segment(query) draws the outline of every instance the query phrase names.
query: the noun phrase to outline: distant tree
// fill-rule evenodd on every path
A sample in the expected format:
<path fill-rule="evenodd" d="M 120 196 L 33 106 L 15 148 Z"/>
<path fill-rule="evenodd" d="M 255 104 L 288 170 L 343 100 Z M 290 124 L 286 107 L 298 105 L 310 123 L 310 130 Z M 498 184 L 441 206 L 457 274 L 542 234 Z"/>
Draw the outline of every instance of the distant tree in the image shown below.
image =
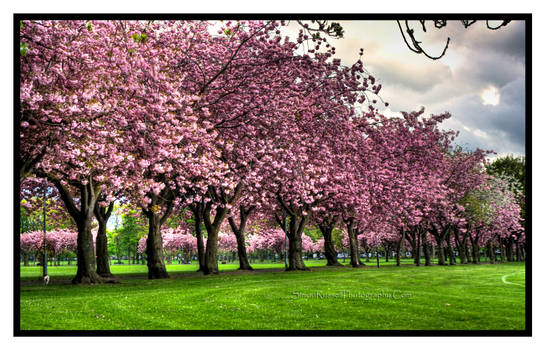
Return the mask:
<path fill-rule="evenodd" d="M 29 214 L 25 208 L 21 206 L 20 209 L 20 233 L 22 233 L 39 230 L 42 227 L 40 222 L 30 215 Z"/>
<path fill-rule="evenodd" d="M 510 187 L 516 196 L 525 196 L 526 184 L 526 158 L 523 156 L 518 156 L 508 155 L 497 159 L 490 164 L 487 165 L 487 173 L 496 177 L 500 177 L 509 182 Z"/>
<path fill-rule="evenodd" d="M 521 208 L 521 217 L 525 220 L 526 207 L 525 203 L 526 185 L 526 158 L 523 156 L 518 156 L 509 155 L 498 158 L 486 167 L 487 173 L 508 182 L 508 186 L 513 193 Z"/>
<path fill-rule="evenodd" d="M 145 218 L 142 217 L 139 212 L 133 209 L 127 209 L 126 213 L 122 214 L 122 226 L 117 231 L 117 233 L 114 238 L 114 245 L 115 243 L 119 262 L 120 256 L 126 255 L 128 260 L 132 257 L 134 263 L 137 252 L 139 239 L 145 236 L 148 230 Z"/>

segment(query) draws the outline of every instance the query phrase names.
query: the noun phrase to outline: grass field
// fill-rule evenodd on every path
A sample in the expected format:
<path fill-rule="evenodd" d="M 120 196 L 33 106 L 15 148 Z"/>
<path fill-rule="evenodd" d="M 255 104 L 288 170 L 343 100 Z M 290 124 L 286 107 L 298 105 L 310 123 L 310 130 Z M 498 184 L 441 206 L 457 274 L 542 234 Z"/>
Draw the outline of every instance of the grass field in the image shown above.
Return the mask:
<path fill-rule="evenodd" d="M 401 267 L 392 266 L 392 261 L 378 269 L 370 262 L 366 268 L 326 268 L 323 261 L 310 260 L 305 263 L 313 269 L 309 272 L 283 272 L 281 263 L 255 264 L 256 272 L 236 272 L 237 264 L 220 265 L 221 274 L 213 276 L 203 276 L 195 271 L 196 265 L 166 265 L 172 278 L 164 280 L 146 280 L 146 265 L 112 265 L 110 270 L 120 278 L 120 283 L 90 286 L 69 284 L 76 266 L 48 267 L 53 283 L 43 287 L 38 280 L 41 273 L 40 267 L 21 267 L 20 326 L 22 330 L 38 329 L 89 330 L 137 330 L 141 329 L 162 330 L 281 330 L 285 329 L 318 330 L 473 330 L 525 330 L 525 265 L 520 263 L 417 267 L 409 265 L 410 259 Z"/>

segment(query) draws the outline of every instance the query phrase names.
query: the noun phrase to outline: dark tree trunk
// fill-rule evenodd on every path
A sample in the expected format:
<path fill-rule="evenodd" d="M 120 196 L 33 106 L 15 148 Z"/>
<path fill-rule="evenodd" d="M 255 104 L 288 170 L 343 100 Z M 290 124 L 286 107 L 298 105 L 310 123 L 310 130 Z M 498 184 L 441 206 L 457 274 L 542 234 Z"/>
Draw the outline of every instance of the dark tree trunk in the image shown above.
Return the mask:
<path fill-rule="evenodd" d="M 432 265 L 431 248 L 432 248 L 426 237 L 427 232 L 423 230 L 421 234 L 421 239 L 423 247 L 425 258 L 425 266 L 430 266 Z"/>
<path fill-rule="evenodd" d="M 237 254 L 239 262 L 239 270 L 245 270 L 252 271 L 253 269 L 249 263 L 246 248 L 245 238 L 244 234 L 240 233 L 242 234 L 236 234 L 237 242 Z"/>
<path fill-rule="evenodd" d="M 286 270 L 287 271 L 301 270 L 306 271 L 310 270 L 305 266 L 302 257 L 302 236 L 303 230 L 309 217 L 305 216 L 291 215 L 290 218 L 289 228 L 287 233 L 288 241 L 288 266 Z"/>
<path fill-rule="evenodd" d="M 327 266 L 342 266 L 342 264 L 338 262 L 337 257 L 337 252 L 336 252 L 332 236 L 333 228 L 334 230 L 335 223 L 329 222 L 325 222 L 319 226 L 324 238 L 324 253 L 327 260 Z"/>
<path fill-rule="evenodd" d="M 438 235 L 436 236 L 435 237 L 437 242 L 438 252 L 438 265 L 446 265 L 445 260 L 444 250 L 443 248 L 444 240 L 442 235 Z"/>
<path fill-rule="evenodd" d="M 396 260 L 396 266 L 400 266 L 401 264 L 401 257 L 400 257 L 402 245 L 404 241 L 405 237 L 405 230 L 402 229 L 402 232 L 400 240 L 399 240 L 397 245 Z"/>
<path fill-rule="evenodd" d="M 416 266 L 420 266 L 421 252 L 422 246 L 426 251 L 426 246 L 423 245 L 425 243 L 422 237 L 423 234 L 418 230 L 417 230 L 414 236 L 414 247 L 415 251 L 413 252 L 414 256 L 414 263 Z M 424 253 L 427 254 L 429 253 Z"/>
<path fill-rule="evenodd" d="M 78 229 L 77 246 L 77 271 L 76 275 L 72 281 L 75 284 L 87 283 L 91 284 L 103 282 L 102 278 L 95 272 L 95 256 L 90 224 L 91 224 L 91 218 L 90 217 L 77 222 Z"/>
<path fill-rule="evenodd" d="M 405 238 L 408 242 L 411 248 L 410 255 L 411 253 L 410 257 L 414 260 L 415 263 L 415 257 L 416 244 L 417 240 L 416 238 L 416 234 L 414 230 L 410 230 L 406 235 Z"/>
<path fill-rule="evenodd" d="M 491 241 L 489 241 L 487 245 L 489 258 L 491 264 L 495 264 L 496 261 L 494 249 L 493 245 Z"/>
<path fill-rule="evenodd" d="M 111 277 L 113 276 L 110 271 L 108 252 L 106 229 L 108 220 L 111 215 L 114 206 L 114 202 L 110 203 L 107 208 L 100 206 L 98 202 L 95 205 L 94 213 L 99 225 L 95 244 L 96 246 L 97 266 L 96 271 L 100 276 L 105 277 Z"/>
<path fill-rule="evenodd" d="M 474 264 L 478 264 L 480 259 L 480 249 L 477 243 L 473 239 L 472 241 L 472 263 Z M 476 240 L 477 242 L 477 239 Z"/>
<path fill-rule="evenodd" d="M 24 266 L 29 266 L 29 257 L 28 253 L 21 253 L 23 254 Z"/>
<path fill-rule="evenodd" d="M 223 191 L 219 191 L 213 187 L 209 187 L 208 192 L 212 200 L 206 203 L 201 202 L 194 205 L 194 207 L 198 209 L 202 208 L 202 217 L 207 233 L 207 240 L 202 271 L 206 275 L 219 273 L 218 266 L 218 235 L 220 227 L 228 212 L 227 206 L 237 200 L 242 190 L 242 183 L 239 183 L 236 187 L 232 195 L 228 197 Z M 217 203 L 216 212 L 213 220 L 211 218 L 212 206 Z"/>
<path fill-rule="evenodd" d="M 360 258 L 358 252 L 358 242 L 357 238 L 356 231 L 354 228 L 354 223 L 352 219 L 350 219 L 346 221 L 346 222 L 349 239 L 350 257 L 350 263 L 352 267 L 357 267 L 361 266 Z"/>
<path fill-rule="evenodd" d="M 500 254 L 500 261 L 501 263 L 505 263 L 506 260 L 505 249 L 502 238 L 498 237 L 499 246 Z"/>
<path fill-rule="evenodd" d="M 456 261 L 452 245 L 450 234 L 450 232 L 448 232 L 446 239 L 447 249 L 447 253 L 449 260 L 449 265 L 456 265 Z"/>
<path fill-rule="evenodd" d="M 148 236 L 146 242 L 146 249 L 148 273 L 148 279 L 156 279 L 169 278 L 164 262 L 164 258 L 162 245 L 161 228 L 162 222 L 160 216 L 150 210 L 145 212 L 148 217 L 149 227 Z"/>
<path fill-rule="evenodd" d="M 203 272 L 205 275 L 212 274 L 219 274 L 218 265 L 218 235 L 222 221 L 224 220 L 227 213 L 227 208 L 217 207 L 215 216 L 213 222 L 210 221 L 211 203 L 212 202 L 206 203 L 204 219 L 205 225 L 207 232 L 207 241 L 206 246 L 204 267 Z"/>
<path fill-rule="evenodd" d="M 249 215 L 254 208 L 252 207 L 246 209 L 242 206 L 240 206 L 240 222 L 238 228 L 233 218 L 229 216 L 228 220 L 231 228 L 236 237 L 237 243 L 237 253 L 239 261 L 239 270 L 253 270 L 248 260 L 246 248 L 245 237 L 244 232 L 245 234 L 246 223 Z"/>
<path fill-rule="evenodd" d="M 513 238 L 511 237 L 509 237 L 505 242 L 507 259 L 509 262 L 513 262 L 514 261 L 513 250 Z"/>
<path fill-rule="evenodd" d="M 388 262 L 389 261 L 390 247 L 390 245 L 384 245 L 385 256 L 385 260 L 387 260 L 384 262 Z"/>
<path fill-rule="evenodd" d="M 203 219 L 203 209 L 201 203 L 196 203 L 190 206 L 192 211 L 194 215 L 195 233 L 197 241 L 197 251 L 199 267 L 198 271 L 204 271 L 205 259 L 205 249 L 202 229 Z"/>
<path fill-rule="evenodd" d="M 468 263 L 466 251 L 467 249 L 467 235 L 466 233 L 462 233 L 462 237 L 459 236 L 459 231 L 456 227 L 454 230 L 454 236 L 456 244 L 460 262 L 460 264 L 466 264 Z"/>
<path fill-rule="evenodd" d="M 86 283 L 93 284 L 102 283 L 103 279 L 95 272 L 95 254 L 90 226 L 96 201 L 100 193 L 100 188 L 94 185 L 91 177 L 85 185 L 82 183 L 74 184 L 79 190 L 80 197 L 78 206 L 76 205 L 71 193 L 57 178 L 51 177 L 48 179 L 53 182 L 58 190 L 68 212 L 75 221 L 78 229 L 77 244 L 77 270 L 76 275 L 71 282 L 75 284 Z"/>
<path fill-rule="evenodd" d="M 522 247 L 521 243 L 517 242 L 516 243 L 516 261 L 520 262 L 523 261 L 524 261 L 522 251 Z"/>

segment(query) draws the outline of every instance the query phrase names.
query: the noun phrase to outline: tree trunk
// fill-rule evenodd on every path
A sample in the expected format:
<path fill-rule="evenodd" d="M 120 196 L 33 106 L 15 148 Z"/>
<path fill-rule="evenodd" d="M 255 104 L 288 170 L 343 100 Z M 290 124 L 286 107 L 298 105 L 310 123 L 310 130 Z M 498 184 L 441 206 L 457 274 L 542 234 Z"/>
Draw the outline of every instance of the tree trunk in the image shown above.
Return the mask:
<path fill-rule="evenodd" d="M 303 230 L 307 221 L 307 216 L 301 217 L 297 215 L 291 215 L 290 218 L 289 229 L 287 233 L 288 241 L 288 266 L 285 271 L 291 271 L 300 270 L 307 271 L 309 270 L 305 265 L 302 258 L 302 236 Z"/>
<path fill-rule="evenodd" d="M 194 215 L 195 233 L 197 241 L 197 252 L 199 267 L 198 271 L 204 271 L 205 259 L 205 249 L 202 229 L 203 219 L 203 209 L 201 203 L 195 203 L 190 206 L 192 211 Z"/>
<path fill-rule="evenodd" d="M 514 261 L 513 250 L 513 239 L 514 238 L 510 237 L 505 241 L 507 260 L 507 261 L 512 262 Z"/>
<path fill-rule="evenodd" d="M 29 254 L 27 253 L 21 253 L 23 254 L 24 266 L 29 266 Z"/>
<path fill-rule="evenodd" d="M 77 270 L 76 275 L 71 282 L 75 284 L 86 283 L 102 283 L 103 279 L 95 272 L 95 254 L 90 226 L 96 201 L 100 193 L 100 188 L 94 185 L 91 176 L 85 184 L 79 184 L 79 205 L 76 204 L 72 195 L 68 189 L 63 185 L 59 179 L 50 176 L 49 180 L 54 183 L 67 210 L 76 223 L 78 231 L 77 242 Z"/>
<path fill-rule="evenodd" d="M 356 233 L 354 229 L 354 224 L 352 219 L 351 219 L 346 222 L 349 237 L 350 259 L 350 263 L 352 267 L 357 267 L 361 266 L 359 254 L 358 256 L 358 243 Z"/>
<path fill-rule="evenodd" d="M 480 259 L 480 249 L 477 243 L 473 241 L 472 242 L 472 263 L 474 264 L 478 264 Z"/>
<path fill-rule="evenodd" d="M 96 271 L 100 276 L 105 277 L 111 277 L 113 276 L 110 271 L 109 263 L 106 228 L 108 220 L 113 210 L 114 202 L 110 203 L 108 208 L 100 206 L 97 201 L 94 209 L 94 213 L 99 225 L 95 244 L 96 246 L 97 266 Z"/>
<path fill-rule="evenodd" d="M 462 236 L 463 237 L 459 238 L 459 232 L 460 231 L 455 228 L 454 235 L 455 240 L 459 257 L 460 263 L 461 264 L 466 264 L 468 263 L 466 251 L 467 241 L 467 234 L 462 232 Z"/>
<path fill-rule="evenodd" d="M 500 254 L 500 261 L 501 263 L 505 263 L 506 260 L 505 249 L 502 238 L 498 237 L 499 246 Z"/>
<path fill-rule="evenodd" d="M 402 245 L 404 241 L 405 237 L 405 230 L 402 230 L 402 234 L 400 240 L 399 240 L 397 245 L 396 260 L 396 266 L 400 266 L 401 264 L 401 259 L 400 257 Z"/>
<path fill-rule="evenodd" d="M 435 237 L 437 242 L 438 252 L 438 265 L 446 265 L 445 260 L 444 249 L 443 244 L 444 246 L 444 238 L 443 234 L 436 234 Z"/>
<path fill-rule="evenodd" d="M 520 262 L 523 261 L 522 247 L 521 243 L 517 242 L 516 243 L 516 261 Z"/>
<path fill-rule="evenodd" d="M 245 238 L 244 233 L 238 233 L 237 235 L 236 233 L 237 245 L 237 252 L 239 263 L 239 270 L 245 270 L 252 271 L 253 269 L 249 263 L 246 248 Z"/>
<path fill-rule="evenodd" d="M 494 249 L 494 248 L 491 241 L 489 241 L 487 245 L 489 258 L 491 264 L 495 264 L 496 260 Z"/>
<path fill-rule="evenodd" d="M 246 224 L 248 216 L 253 209 L 252 207 L 247 210 L 242 206 L 240 206 L 240 222 L 238 228 L 233 218 L 229 216 L 228 221 L 232 230 L 236 237 L 237 243 L 237 252 L 239 263 L 239 270 L 247 270 L 252 271 L 253 269 L 250 265 L 247 254 L 246 248 L 245 237 L 244 233 L 245 233 Z"/>
<path fill-rule="evenodd" d="M 97 270 L 96 268 L 96 272 L 101 276 L 106 277 L 111 277 L 112 275 L 110 271 L 109 265 L 108 254 L 107 241 L 106 228 L 106 224 L 99 221 L 99 226 L 96 239 Z"/>
<path fill-rule="evenodd" d="M 423 230 L 421 234 L 421 239 L 423 247 L 425 258 L 425 266 L 430 266 L 432 265 L 431 248 L 432 248 L 426 237 L 427 232 Z M 419 255 L 419 250 L 418 253 Z"/>
<path fill-rule="evenodd" d="M 148 217 L 149 227 L 148 236 L 146 242 L 146 249 L 148 273 L 148 279 L 156 279 L 169 278 L 164 262 L 161 232 L 161 220 L 158 214 L 148 210 L 146 213 Z"/>
<path fill-rule="evenodd" d="M 425 251 L 426 250 L 426 246 L 424 246 L 425 241 L 424 240 L 423 233 L 420 232 L 420 230 L 417 230 L 415 234 L 413 239 L 414 243 L 413 248 L 415 251 L 413 252 L 414 258 L 414 263 L 416 266 L 420 266 L 421 253 L 422 245 Z M 429 253 L 424 253 L 427 254 Z"/>
<path fill-rule="evenodd" d="M 76 275 L 72 281 L 75 284 L 87 283 L 91 284 L 98 283 L 102 283 L 103 279 L 95 272 L 95 256 L 90 224 L 91 224 L 90 214 L 87 219 L 80 220 L 77 223 L 78 230 L 77 243 L 77 271 Z"/>
<path fill-rule="evenodd" d="M 343 266 L 337 259 L 337 252 L 336 252 L 332 236 L 333 228 L 334 230 L 334 225 L 324 224 L 326 225 L 318 225 L 323 235 L 324 239 L 324 253 L 327 260 L 327 266 Z"/>
<path fill-rule="evenodd" d="M 212 223 L 210 220 L 210 215 L 211 205 L 207 204 L 205 210 L 204 220 L 207 231 L 207 241 L 206 246 L 204 267 L 203 272 L 205 275 L 212 274 L 219 274 L 218 265 L 218 235 L 220 228 L 220 223 L 224 220 L 227 213 L 227 208 L 217 207 L 215 217 Z"/>
<path fill-rule="evenodd" d="M 449 265 L 456 265 L 456 261 L 453 249 L 450 234 L 452 233 L 450 232 L 452 231 L 448 232 L 446 239 L 447 249 L 447 253 L 449 260 Z"/>

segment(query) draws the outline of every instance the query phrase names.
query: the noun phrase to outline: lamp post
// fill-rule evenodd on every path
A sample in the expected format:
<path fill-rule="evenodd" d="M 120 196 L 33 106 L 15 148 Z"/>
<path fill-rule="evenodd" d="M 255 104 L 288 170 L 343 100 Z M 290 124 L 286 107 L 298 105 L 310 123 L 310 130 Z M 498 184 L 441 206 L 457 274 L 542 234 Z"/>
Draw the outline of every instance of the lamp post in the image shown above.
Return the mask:
<path fill-rule="evenodd" d="M 46 192 L 47 186 L 44 180 L 43 199 L 43 252 L 44 256 L 43 267 L 43 277 L 45 278 L 47 275 L 47 261 L 46 240 Z"/>

